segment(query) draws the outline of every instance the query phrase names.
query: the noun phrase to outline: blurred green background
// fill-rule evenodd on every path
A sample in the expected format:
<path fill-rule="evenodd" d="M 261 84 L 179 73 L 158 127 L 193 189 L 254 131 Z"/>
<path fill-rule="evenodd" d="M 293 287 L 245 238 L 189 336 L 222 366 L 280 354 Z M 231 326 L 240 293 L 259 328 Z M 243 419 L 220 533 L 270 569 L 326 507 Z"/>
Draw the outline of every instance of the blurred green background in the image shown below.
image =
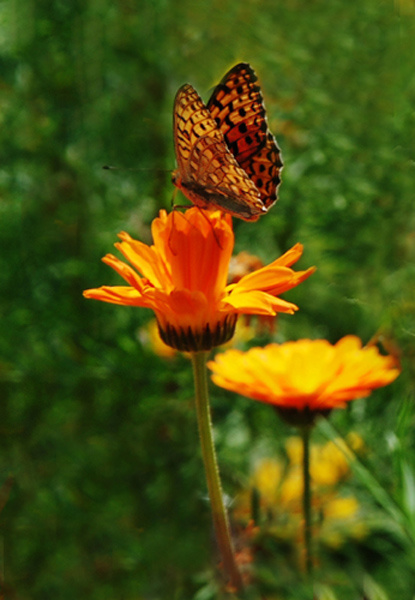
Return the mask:
<path fill-rule="evenodd" d="M 168 171 L 175 167 L 172 133 L 172 106 L 176 89 L 186 81 L 193 84 L 205 100 L 228 69 L 239 61 L 248 61 L 259 75 L 271 128 L 281 147 L 285 164 L 279 203 L 255 225 L 235 220 L 236 249 L 256 253 L 267 264 L 298 241 L 306 245 L 300 268 L 317 265 L 318 273 L 285 297 L 301 306 L 298 315 L 280 317 L 276 340 L 323 337 L 333 341 L 350 332 L 366 341 L 381 331 L 387 349 L 399 349 L 405 372 L 395 384 L 333 416 L 333 423 L 343 434 L 357 430 L 369 448 L 368 467 L 414 523 L 414 412 L 413 408 L 415 287 L 414 134 L 415 112 L 415 5 L 412 0 L 363 0 L 358 2 L 306 0 L 176 0 L 64 1 L 4 0 L 0 5 L 0 208 L 1 212 L 0 453 L 1 482 L 0 546 L 3 598 L 26 600 L 45 598 L 103 600 L 206 600 L 217 597 L 212 587 L 213 541 L 193 408 L 191 368 L 187 359 L 179 355 L 168 362 L 152 353 L 139 331 L 152 316 L 148 311 L 84 300 L 82 289 L 120 282 L 116 274 L 100 262 L 121 229 L 148 243 L 151 239 L 149 226 L 161 207 L 170 208 L 173 190 Z M 266 407 L 212 388 L 212 400 L 218 450 L 225 491 L 232 497 L 248 478 L 252 457 L 264 450 L 277 453 L 290 433 Z M 389 531 L 375 535 L 364 569 L 389 597 L 412 600 L 415 588 L 415 567 L 406 547 Z M 283 584 L 275 571 L 268 587 L 281 600 L 302 598 L 287 574 Z M 332 590 L 340 598 L 362 598 L 353 586 Z M 103 164 L 140 169 L 103 172 Z"/>

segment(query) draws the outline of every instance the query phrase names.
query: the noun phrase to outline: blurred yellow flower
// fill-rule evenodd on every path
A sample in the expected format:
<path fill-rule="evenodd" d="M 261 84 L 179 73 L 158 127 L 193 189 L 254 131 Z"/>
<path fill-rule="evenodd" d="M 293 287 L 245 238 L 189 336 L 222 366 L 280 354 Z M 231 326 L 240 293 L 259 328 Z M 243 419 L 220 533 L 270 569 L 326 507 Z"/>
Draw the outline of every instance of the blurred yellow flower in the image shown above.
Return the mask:
<path fill-rule="evenodd" d="M 109 253 L 103 260 L 128 282 L 129 286 L 105 286 L 84 291 L 85 297 L 116 304 L 145 307 L 154 310 L 162 339 L 168 345 L 181 351 L 194 351 L 207 350 L 227 342 L 233 335 L 238 314 L 275 315 L 279 312 L 292 314 L 297 310 L 297 306 L 278 297 L 282 293 L 296 286 L 310 276 L 315 269 L 297 272 L 290 268 L 302 255 L 302 246 L 298 244 L 272 263 L 244 276 L 236 283 L 227 284 L 228 270 L 234 244 L 231 217 L 218 211 L 204 211 L 194 206 L 184 213 L 175 211 L 169 214 L 162 210 L 152 224 L 154 245 L 150 246 L 133 239 L 123 231 L 119 236 L 122 241 L 114 245 L 133 266 L 128 265 Z"/>
<path fill-rule="evenodd" d="M 292 465 L 301 465 L 303 460 L 303 444 L 301 438 L 297 436 L 290 436 L 286 441 L 286 452 Z"/>
<path fill-rule="evenodd" d="M 259 496 L 259 504 L 262 517 L 258 524 L 265 522 L 272 532 L 279 537 L 296 543 L 302 534 L 303 512 L 302 441 L 300 437 L 295 436 L 288 438 L 285 445 L 287 460 L 266 458 L 262 459 L 255 464 L 248 488 L 241 491 L 236 500 L 233 517 L 246 523 L 252 518 L 251 509 L 253 489 Z M 350 468 L 340 448 L 344 443 L 341 439 L 321 445 L 315 444 L 311 445 L 311 484 L 313 492 L 313 510 L 319 517 L 313 525 L 314 534 L 328 546 L 339 547 L 349 538 L 362 539 L 368 531 L 361 513 L 361 508 L 355 496 L 341 496 L 337 488 L 350 473 Z"/>
<path fill-rule="evenodd" d="M 263 459 L 257 466 L 252 477 L 252 486 L 259 491 L 260 491 L 263 504 L 267 506 L 274 506 L 277 501 L 279 493 L 279 486 L 283 476 L 283 464 L 272 459 Z"/>
<path fill-rule="evenodd" d="M 212 379 L 217 385 L 253 399 L 268 403 L 285 410 L 306 411 L 326 411 L 336 408 L 344 408 L 346 402 L 369 395 L 373 389 L 389 384 L 399 375 L 400 370 L 395 357 L 381 355 L 376 346 L 364 347 L 358 337 L 350 335 L 343 338 L 334 345 L 325 340 L 311 340 L 307 339 L 281 344 L 270 344 L 263 348 L 255 347 L 246 352 L 231 350 L 217 356 L 207 364 L 213 372 Z"/>
<path fill-rule="evenodd" d="M 143 345 L 148 347 L 158 356 L 162 358 L 171 358 L 175 356 L 177 352 L 176 350 L 164 343 L 160 336 L 158 326 L 156 319 L 151 319 L 146 325 L 140 329 L 138 336 Z"/>
<path fill-rule="evenodd" d="M 311 464 L 310 469 L 312 480 L 318 484 L 327 486 L 334 485 L 346 477 L 349 473 L 349 465 L 345 453 L 339 448 L 339 444 L 346 447 L 342 440 L 338 440 L 337 443 L 331 441 L 322 447 L 312 447 L 311 454 Z"/>
<path fill-rule="evenodd" d="M 356 515 L 359 509 L 359 505 L 357 501 L 354 497 L 349 497 L 345 498 L 335 498 L 330 501 L 324 509 L 324 518 L 329 519 L 347 519 Z"/>
<path fill-rule="evenodd" d="M 350 432 L 346 437 L 349 447 L 356 453 L 360 453 L 364 451 L 365 449 L 365 445 L 363 440 L 360 435 L 354 432 Z"/>
<path fill-rule="evenodd" d="M 233 348 L 241 345 L 245 344 L 254 338 L 256 333 L 254 328 L 244 319 L 238 319 L 236 325 L 235 332 L 233 338 L 226 343 L 221 349 Z"/>

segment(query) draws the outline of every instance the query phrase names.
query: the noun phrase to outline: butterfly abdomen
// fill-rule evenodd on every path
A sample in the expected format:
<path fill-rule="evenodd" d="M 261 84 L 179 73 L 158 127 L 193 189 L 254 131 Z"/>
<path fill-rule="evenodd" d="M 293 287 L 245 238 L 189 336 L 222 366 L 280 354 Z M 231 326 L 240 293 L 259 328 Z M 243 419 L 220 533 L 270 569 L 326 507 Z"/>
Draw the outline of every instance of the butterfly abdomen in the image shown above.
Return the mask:
<path fill-rule="evenodd" d="M 187 197 L 197 206 L 204 208 L 214 208 L 228 212 L 246 221 L 255 221 L 259 219 L 260 215 L 267 212 L 265 207 L 261 204 L 251 206 L 244 203 L 239 191 L 235 188 L 233 196 L 228 189 L 222 193 L 219 187 L 210 189 L 195 182 L 185 182 L 181 181 L 181 188 Z"/>

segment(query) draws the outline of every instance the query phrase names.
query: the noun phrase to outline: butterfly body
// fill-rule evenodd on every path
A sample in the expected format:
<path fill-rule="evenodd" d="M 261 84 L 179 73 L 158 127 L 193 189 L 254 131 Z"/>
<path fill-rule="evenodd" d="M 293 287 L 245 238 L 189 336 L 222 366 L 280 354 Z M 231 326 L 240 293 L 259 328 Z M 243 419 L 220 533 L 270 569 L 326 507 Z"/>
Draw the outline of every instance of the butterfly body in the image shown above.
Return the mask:
<path fill-rule="evenodd" d="M 268 129 L 260 88 L 256 84 L 256 75 L 246 63 L 240 63 L 229 72 L 215 89 L 207 107 L 192 86 L 186 83 L 176 94 L 174 109 L 174 130 L 175 150 L 178 167 L 173 173 L 173 182 L 194 204 L 203 208 L 216 208 L 248 221 L 255 221 L 275 203 L 280 171 L 282 167 L 279 150 L 274 138 Z"/>

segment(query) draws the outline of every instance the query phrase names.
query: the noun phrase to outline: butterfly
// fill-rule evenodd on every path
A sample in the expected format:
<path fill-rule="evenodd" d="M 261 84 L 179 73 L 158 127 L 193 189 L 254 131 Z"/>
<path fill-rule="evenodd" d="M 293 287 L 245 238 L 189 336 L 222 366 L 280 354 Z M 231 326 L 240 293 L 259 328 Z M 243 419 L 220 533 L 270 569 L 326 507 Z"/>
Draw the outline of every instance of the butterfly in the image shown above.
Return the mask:
<path fill-rule="evenodd" d="M 230 70 L 215 89 L 206 106 L 191 85 L 186 84 L 177 91 L 174 106 L 174 137 L 176 158 L 178 167 L 172 174 L 172 181 L 194 204 L 203 208 L 216 208 L 248 221 L 255 221 L 276 202 L 282 164 L 280 151 L 274 138 L 268 127 L 262 96 L 254 70 L 246 63 L 240 63 Z"/>

